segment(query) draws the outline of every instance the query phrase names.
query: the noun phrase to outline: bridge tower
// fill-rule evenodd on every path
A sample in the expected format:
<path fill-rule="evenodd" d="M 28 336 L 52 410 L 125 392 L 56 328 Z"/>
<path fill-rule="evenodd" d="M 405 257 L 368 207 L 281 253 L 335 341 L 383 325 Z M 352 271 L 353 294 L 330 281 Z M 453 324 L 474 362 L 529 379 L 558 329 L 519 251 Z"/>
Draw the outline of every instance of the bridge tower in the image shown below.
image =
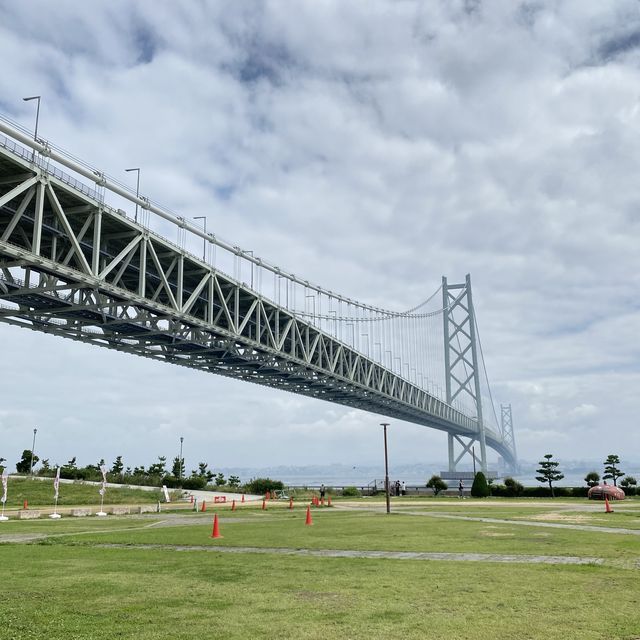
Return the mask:
<path fill-rule="evenodd" d="M 513 453 L 514 460 L 517 460 L 516 448 L 513 427 L 512 409 L 510 404 L 505 405 L 501 405 L 501 423 L 502 437 L 504 442 Z M 517 472 L 517 463 L 513 465 L 513 473 Z"/>
<path fill-rule="evenodd" d="M 468 395 L 476 409 L 478 430 L 476 436 L 467 438 L 458 434 L 448 433 L 448 455 L 450 472 L 456 471 L 456 466 L 466 453 L 470 453 L 479 464 L 482 471 L 487 474 L 486 449 L 480 383 L 480 364 L 478 358 L 476 328 L 472 296 L 470 275 L 467 274 L 465 283 L 449 284 L 446 277 L 442 278 L 444 335 L 444 360 L 445 366 L 446 400 L 450 405 L 460 396 Z M 474 442 L 480 443 L 480 458 L 476 457 Z M 456 441 L 462 448 L 461 452 L 456 456 L 455 449 Z"/>

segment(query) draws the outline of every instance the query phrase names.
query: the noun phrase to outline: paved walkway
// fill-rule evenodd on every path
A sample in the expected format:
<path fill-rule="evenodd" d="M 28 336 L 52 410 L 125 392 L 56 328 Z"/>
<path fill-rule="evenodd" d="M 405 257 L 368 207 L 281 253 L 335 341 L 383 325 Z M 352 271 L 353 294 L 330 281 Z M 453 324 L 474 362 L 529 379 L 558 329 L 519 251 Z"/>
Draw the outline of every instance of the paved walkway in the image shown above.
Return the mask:
<path fill-rule="evenodd" d="M 583 565 L 604 564 L 604 559 L 591 557 L 491 554 L 465 553 L 373 551 L 318 549 L 245 547 L 215 546 L 155 545 L 154 544 L 144 545 L 118 544 L 113 544 L 97 544 L 92 546 L 103 548 L 132 549 L 150 549 L 169 550 L 181 552 L 188 551 L 196 551 L 234 553 L 276 554 L 280 555 L 343 558 L 389 559 L 404 560 L 425 560 L 469 562 L 486 562 L 509 563 Z"/>
<path fill-rule="evenodd" d="M 453 514 L 439 513 L 435 513 L 424 511 L 414 511 L 403 509 L 397 513 L 407 515 L 477 522 L 496 524 L 520 526 L 527 526 L 562 529 L 567 529 L 600 533 L 611 533 L 616 534 L 640 536 L 640 529 L 630 529 L 614 527 L 546 522 L 542 521 L 519 520 L 467 516 Z M 354 508 L 341 505 L 336 505 L 336 509 L 341 509 L 353 511 L 385 512 L 385 507 L 362 507 Z"/>

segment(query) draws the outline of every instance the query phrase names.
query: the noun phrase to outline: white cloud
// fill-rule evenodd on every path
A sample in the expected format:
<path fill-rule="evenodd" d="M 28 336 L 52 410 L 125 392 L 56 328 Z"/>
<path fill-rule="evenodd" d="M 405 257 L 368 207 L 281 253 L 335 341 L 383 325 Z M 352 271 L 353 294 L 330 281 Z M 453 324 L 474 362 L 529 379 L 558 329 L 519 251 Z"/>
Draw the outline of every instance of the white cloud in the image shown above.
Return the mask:
<path fill-rule="evenodd" d="M 471 271 L 484 351 L 497 402 L 512 402 L 519 452 L 532 460 L 552 449 L 558 455 L 602 458 L 600 441 L 579 436 L 603 426 L 638 459 L 640 444 L 634 430 L 638 368 L 637 326 L 640 255 L 637 251 L 640 150 L 640 113 L 638 105 L 640 10 L 635 2 L 555 3 L 379 2 L 300 2 L 293 11 L 285 2 L 250 2 L 231 6 L 153 2 L 9 3 L 0 30 L 0 56 L 10 61 L 0 78 L 0 110 L 32 127 L 34 105 L 21 102 L 24 95 L 43 94 L 40 134 L 126 182 L 125 167 L 141 166 L 141 191 L 186 216 L 208 214 L 208 229 L 326 288 L 392 308 L 407 308 L 437 288 L 442 273 L 457 281 Z M 31 424 L 42 425 L 42 443 L 60 456 L 96 458 L 127 452 L 135 465 L 172 452 L 181 433 L 194 450 L 226 465 L 342 460 L 345 452 L 376 461 L 379 450 L 376 416 L 111 353 L 1 326 L 7 404 L 0 415 L 3 443 L 14 455 L 28 446 Z M 445 434 L 404 425 L 407 441 L 423 442 L 429 458 L 446 458 Z M 403 442 L 397 449 L 407 462 L 421 459 L 426 452 Z"/>

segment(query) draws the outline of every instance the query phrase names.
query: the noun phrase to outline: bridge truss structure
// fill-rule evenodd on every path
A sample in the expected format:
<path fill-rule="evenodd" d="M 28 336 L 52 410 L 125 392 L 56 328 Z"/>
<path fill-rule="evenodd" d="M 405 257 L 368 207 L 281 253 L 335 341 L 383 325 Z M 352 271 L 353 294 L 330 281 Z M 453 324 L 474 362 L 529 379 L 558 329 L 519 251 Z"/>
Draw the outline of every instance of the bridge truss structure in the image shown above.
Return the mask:
<path fill-rule="evenodd" d="M 475 441 L 480 443 L 480 466 L 486 470 L 486 445 L 496 450 L 512 468 L 516 465 L 514 432 L 505 433 L 503 424 L 491 424 L 483 418 L 481 380 L 470 280 L 452 286 L 443 278 L 443 305 L 433 312 L 425 311 L 426 302 L 409 311 L 393 312 L 357 302 L 302 280 L 222 240 L 43 141 L 32 139 L 26 131 L 2 118 L 0 128 L 0 176 L 0 321 L 5 323 L 333 402 L 445 431 L 449 438 L 449 464 L 451 471 Z M 440 375 L 446 391 L 433 382 L 428 370 L 430 356 L 444 350 L 445 365 Z M 425 339 L 424 328 L 443 317 L 445 341 L 436 348 Z M 136 218 L 106 202 L 109 193 L 136 205 Z M 205 242 L 202 258 L 186 245 L 186 237 Z M 162 224 L 162 234 L 152 228 L 151 216 Z M 178 242 L 168 240 L 167 230 L 177 231 Z M 454 442 L 462 445 L 462 455 L 454 456 Z M 266 293 L 268 279 L 273 279 L 273 293 Z M 138 220 L 137 207 L 144 211 Z M 222 268 L 224 256 L 229 268 Z"/>

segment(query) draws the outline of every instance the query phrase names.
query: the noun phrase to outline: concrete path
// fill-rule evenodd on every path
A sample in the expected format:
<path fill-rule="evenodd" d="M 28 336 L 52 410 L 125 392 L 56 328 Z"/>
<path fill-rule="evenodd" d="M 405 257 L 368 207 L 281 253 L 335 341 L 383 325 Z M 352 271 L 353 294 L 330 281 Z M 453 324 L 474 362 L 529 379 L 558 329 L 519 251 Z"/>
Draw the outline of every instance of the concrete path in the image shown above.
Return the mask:
<path fill-rule="evenodd" d="M 92 546 L 103 548 L 158 550 L 169 550 L 181 552 L 190 551 L 197 551 L 231 553 L 247 553 L 339 558 L 350 558 L 446 561 L 545 564 L 582 565 L 604 564 L 603 558 L 585 557 L 499 554 L 425 552 L 364 551 L 352 550 L 244 547 L 212 546 L 156 545 L 141 545 L 119 544 L 97 544 Z"/>
<path fill-rule="evenodd" d="M 556 523 L 540 521 L 503 519 L 483 517 L 466 516 L 454 514 L 439 513 L 435 513 L 424 511 L 414 511 L 403 509 L 399 513 L 406 515 L 477 522 L 496 524 L 519 526 L 527 526 L 547 528 L 566 529 L 590 532 L 640 536 L 640 529 L 628 529 L 616 527 L 611 527 L 588 525 Z M 334 508 L 355 511 L 384 512 L 386 507 L 372 507 L 354 508 L 336 504 Z"/>

